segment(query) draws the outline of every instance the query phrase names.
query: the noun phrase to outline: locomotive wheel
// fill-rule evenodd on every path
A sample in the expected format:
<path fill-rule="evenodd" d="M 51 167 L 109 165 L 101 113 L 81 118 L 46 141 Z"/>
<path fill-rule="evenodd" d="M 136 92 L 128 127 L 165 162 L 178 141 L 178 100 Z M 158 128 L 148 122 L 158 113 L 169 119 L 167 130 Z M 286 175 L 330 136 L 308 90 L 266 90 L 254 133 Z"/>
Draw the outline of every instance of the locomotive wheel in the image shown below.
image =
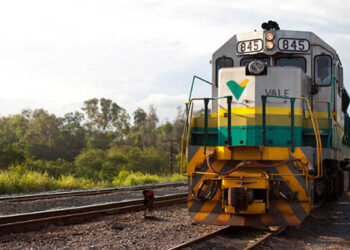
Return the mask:
<path fill-rule="evenodd" d="M 339 170 L 337 170 L 335 178 L 335 183 L 334 181 L 335 187 L 334 186 L 335 195 L 336 199 L 340 198 L 342 196 L 344 188 L 344 179 L 343 172 Z"/>
<path fill-rule="evenodd" d="M 334 201 L 341 197 L 341 196 L 343 193 L 344 183 L 344 179 L 342 171 L 338 170 L 332 171 L 332 174 L 329 175 L 327 179 L 327 200 L 332 201 Z"/>

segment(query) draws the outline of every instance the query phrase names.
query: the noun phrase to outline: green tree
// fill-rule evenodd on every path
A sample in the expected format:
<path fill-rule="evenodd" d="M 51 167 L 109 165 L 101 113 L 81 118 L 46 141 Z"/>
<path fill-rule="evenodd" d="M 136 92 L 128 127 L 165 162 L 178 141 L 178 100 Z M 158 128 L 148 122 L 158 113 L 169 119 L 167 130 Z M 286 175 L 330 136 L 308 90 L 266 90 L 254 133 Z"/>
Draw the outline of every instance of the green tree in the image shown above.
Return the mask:
<path fill-rule="evenodd" d="M 86 113 L 88 120 L 86 124 L 86 128 L 88 129 L 88 134 L 90 141 L 90 146 L 98 148 L 107 148 L 110 144 L 117 143 L 121 143 L 125 138 L 128 132 L 130 126 L 129 121 L 129 116 L 125 110 L 111 100 L 103 98 L 99 100 L 97 98 L 93 98 L 84 102 L 84 106 L 82 109 Z"/>
<path fill-rule="evenodd" d="M 16 116 L 1 117 L 0 120 L 0 168 L 5 169 L 14 164 L 18 164 L 24 162 L 27 154 L 26 151 L 26 144 L 22 141 L 23 136 L 28 128 L 28 122 L 25 118 L 20 115 L 14 115 Z"/>
<path fill-rule="evenodd" d="M 172 124 L 169 122 L 167 122 L 160 126 L 159 131 L 158 143 L 158 147 L 160 150 L 169 152 L 170 150 L 170 143 L 172 143 L 173 139 L 173 132 L 174 128 Z"/>
<path fill-rule="evenodd" d="M 138 108 L 138 109 L 134 111 L 133 116 L 134 124 L 130 131 L 129 136 L 129 141 L 133 142 L 128 144 L 130 145 L 134 145 L 142 149 L 145 145 L 145 135 L 146 137 L 145 131 L 147 118 L 147 114 L 142 108 Z"/>
<path fill-rule="evenodd" d="M 156 112 L 156 108 L 152 105 L 150 105 L 149 110 L 150 108 L 148 115 L 147 114 L 146 129 L 145 131 L 146 135 L 145 139 L 146 143 L 146 146 L 156 146 L 157 140 L 157 135 L 158 137 L 157 130 L 157 124 L 159 120 L 157 115 Z"/>
<path fill-rule="evenodd" d="M 62 120 L 62 122 L 59 127 L 60 131 L 60 135 L 59 136 L 57 145 L 58 149 L 57 149 L 60 153 L 60 157 L 64 159 L 69 161 L 73 161 L 76 156 L 86 147 L 86 136 L 85 130 L 82 125 L 84 117 L 82 113 L 76 111 L 76 112 L 67 113 Z"/>
<path fill-rule="evenodd" d="M 16 164 L 20 164 L 24 162 L 25 160 L 25 153 L 19 149 L 12 146 L 12 145 L 8 145 L 3 147 L 0 149 L 0 167 L 1 169 L 5 169 L 12 165 Z"/>
<path fill-rule="evenodd" d="M 147 114 L 143 109 L 139 107 L 138 109 L 134 111 L 133 116 L 134 123 L 135 127 L 140 128 L 146 124 Z"/>
<path fill-rule="evenodd" d="M 29 121 L 29 126 L 23 138 L 23 139 L 28 146 L 28 150 L 36 159 L 53 160 L 57 159 L 60 155 L 58 143 L 59 143 L 60 129 L 59 129 L 62 123 L 62 118 L 58 118 L 54 115 L 50 114 L 46 111 L 42 109 L 38 109 L 33 111 L 27 110 L 25 112 L 25 116 Z"/>

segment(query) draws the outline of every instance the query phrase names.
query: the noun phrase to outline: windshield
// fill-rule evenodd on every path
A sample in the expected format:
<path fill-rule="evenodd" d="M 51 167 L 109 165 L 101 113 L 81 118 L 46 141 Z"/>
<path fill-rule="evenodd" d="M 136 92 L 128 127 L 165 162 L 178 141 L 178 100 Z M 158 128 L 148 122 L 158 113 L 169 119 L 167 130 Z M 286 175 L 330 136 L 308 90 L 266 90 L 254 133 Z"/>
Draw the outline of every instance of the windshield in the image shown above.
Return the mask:
<path fill-rule="evenodd" d="M 306 71 L 306 61 L 304 57 L 284 57 L 282 58 L 277 58 L 275 62 L 276 65 L 279 66 L 292 66 L 301 68 L 305 73 Z"/>

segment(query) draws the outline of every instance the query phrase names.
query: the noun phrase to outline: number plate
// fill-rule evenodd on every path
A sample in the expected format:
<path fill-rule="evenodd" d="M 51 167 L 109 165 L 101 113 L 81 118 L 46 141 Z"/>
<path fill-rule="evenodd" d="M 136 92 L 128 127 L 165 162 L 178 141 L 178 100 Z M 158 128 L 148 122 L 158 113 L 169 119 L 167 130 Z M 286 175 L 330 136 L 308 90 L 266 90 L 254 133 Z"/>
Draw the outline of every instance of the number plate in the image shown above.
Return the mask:
<path fill-rule="evenodd" d="M 310 47 L 310 44 L 308 40 L 304 39 L 296 39 L 286 38 L 282 38 L 278 40 L 278 46 L 279 50 L 287 51 L 300 52 L 305 52 L 309 51 Z"/>
<path fill-rule="evenodd" d="M 237 43 L 237 53 L 243 54 L 246 53 L 257 52 L 262 50 L 263 46 L 263 41 L 260 39 L 254 39 L 256 40 L 252 40 L 242 41 Z"/>

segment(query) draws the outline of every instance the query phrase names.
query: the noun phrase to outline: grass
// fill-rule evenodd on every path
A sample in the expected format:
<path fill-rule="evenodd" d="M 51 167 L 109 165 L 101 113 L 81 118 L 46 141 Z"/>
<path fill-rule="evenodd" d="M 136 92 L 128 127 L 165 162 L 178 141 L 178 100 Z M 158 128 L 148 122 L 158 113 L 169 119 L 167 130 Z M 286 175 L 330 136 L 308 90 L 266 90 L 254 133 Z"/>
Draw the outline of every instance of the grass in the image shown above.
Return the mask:
<path fill-rule="evenodd" d="M 158 183 L 176 181 L 185 181 L 187 177 L 184 177 L 179 174 L 175 174 L 167 176 L 161 176 L 148 174 L 144 174 L 140 172 L 136 172 L 136 173 L 125 171 L 121 171 L 118 176 L 114 177 L 112 184 L 114 186 L 119 186 L 140 185 L 145 184 Z"/>
<path fill-rule="evenodd" d="M 41 173 L 33 171 L 21 171 L 13 167 L 12 169 L 0 171 L 0 194 L 28 193 L 35 192 L 50 191 L 64 189 L 66 190 L 81 189 L 115 187 L 133 185 L 138 185 L 156 183 L 175 181 L 185 181 L 186 178 L 178 174 L 166 176 L 162 176 L 146 174 L 139 172 L 134 173 L 134 172 L 123 171 L 119 172 L 118 176 L 114 177 L 112 182 L 104 181 L 95 181 L 84 178 L 78 178 L 71 175 L 63 175 L 58 178 L 54 178 L 45 173 Z"/>

